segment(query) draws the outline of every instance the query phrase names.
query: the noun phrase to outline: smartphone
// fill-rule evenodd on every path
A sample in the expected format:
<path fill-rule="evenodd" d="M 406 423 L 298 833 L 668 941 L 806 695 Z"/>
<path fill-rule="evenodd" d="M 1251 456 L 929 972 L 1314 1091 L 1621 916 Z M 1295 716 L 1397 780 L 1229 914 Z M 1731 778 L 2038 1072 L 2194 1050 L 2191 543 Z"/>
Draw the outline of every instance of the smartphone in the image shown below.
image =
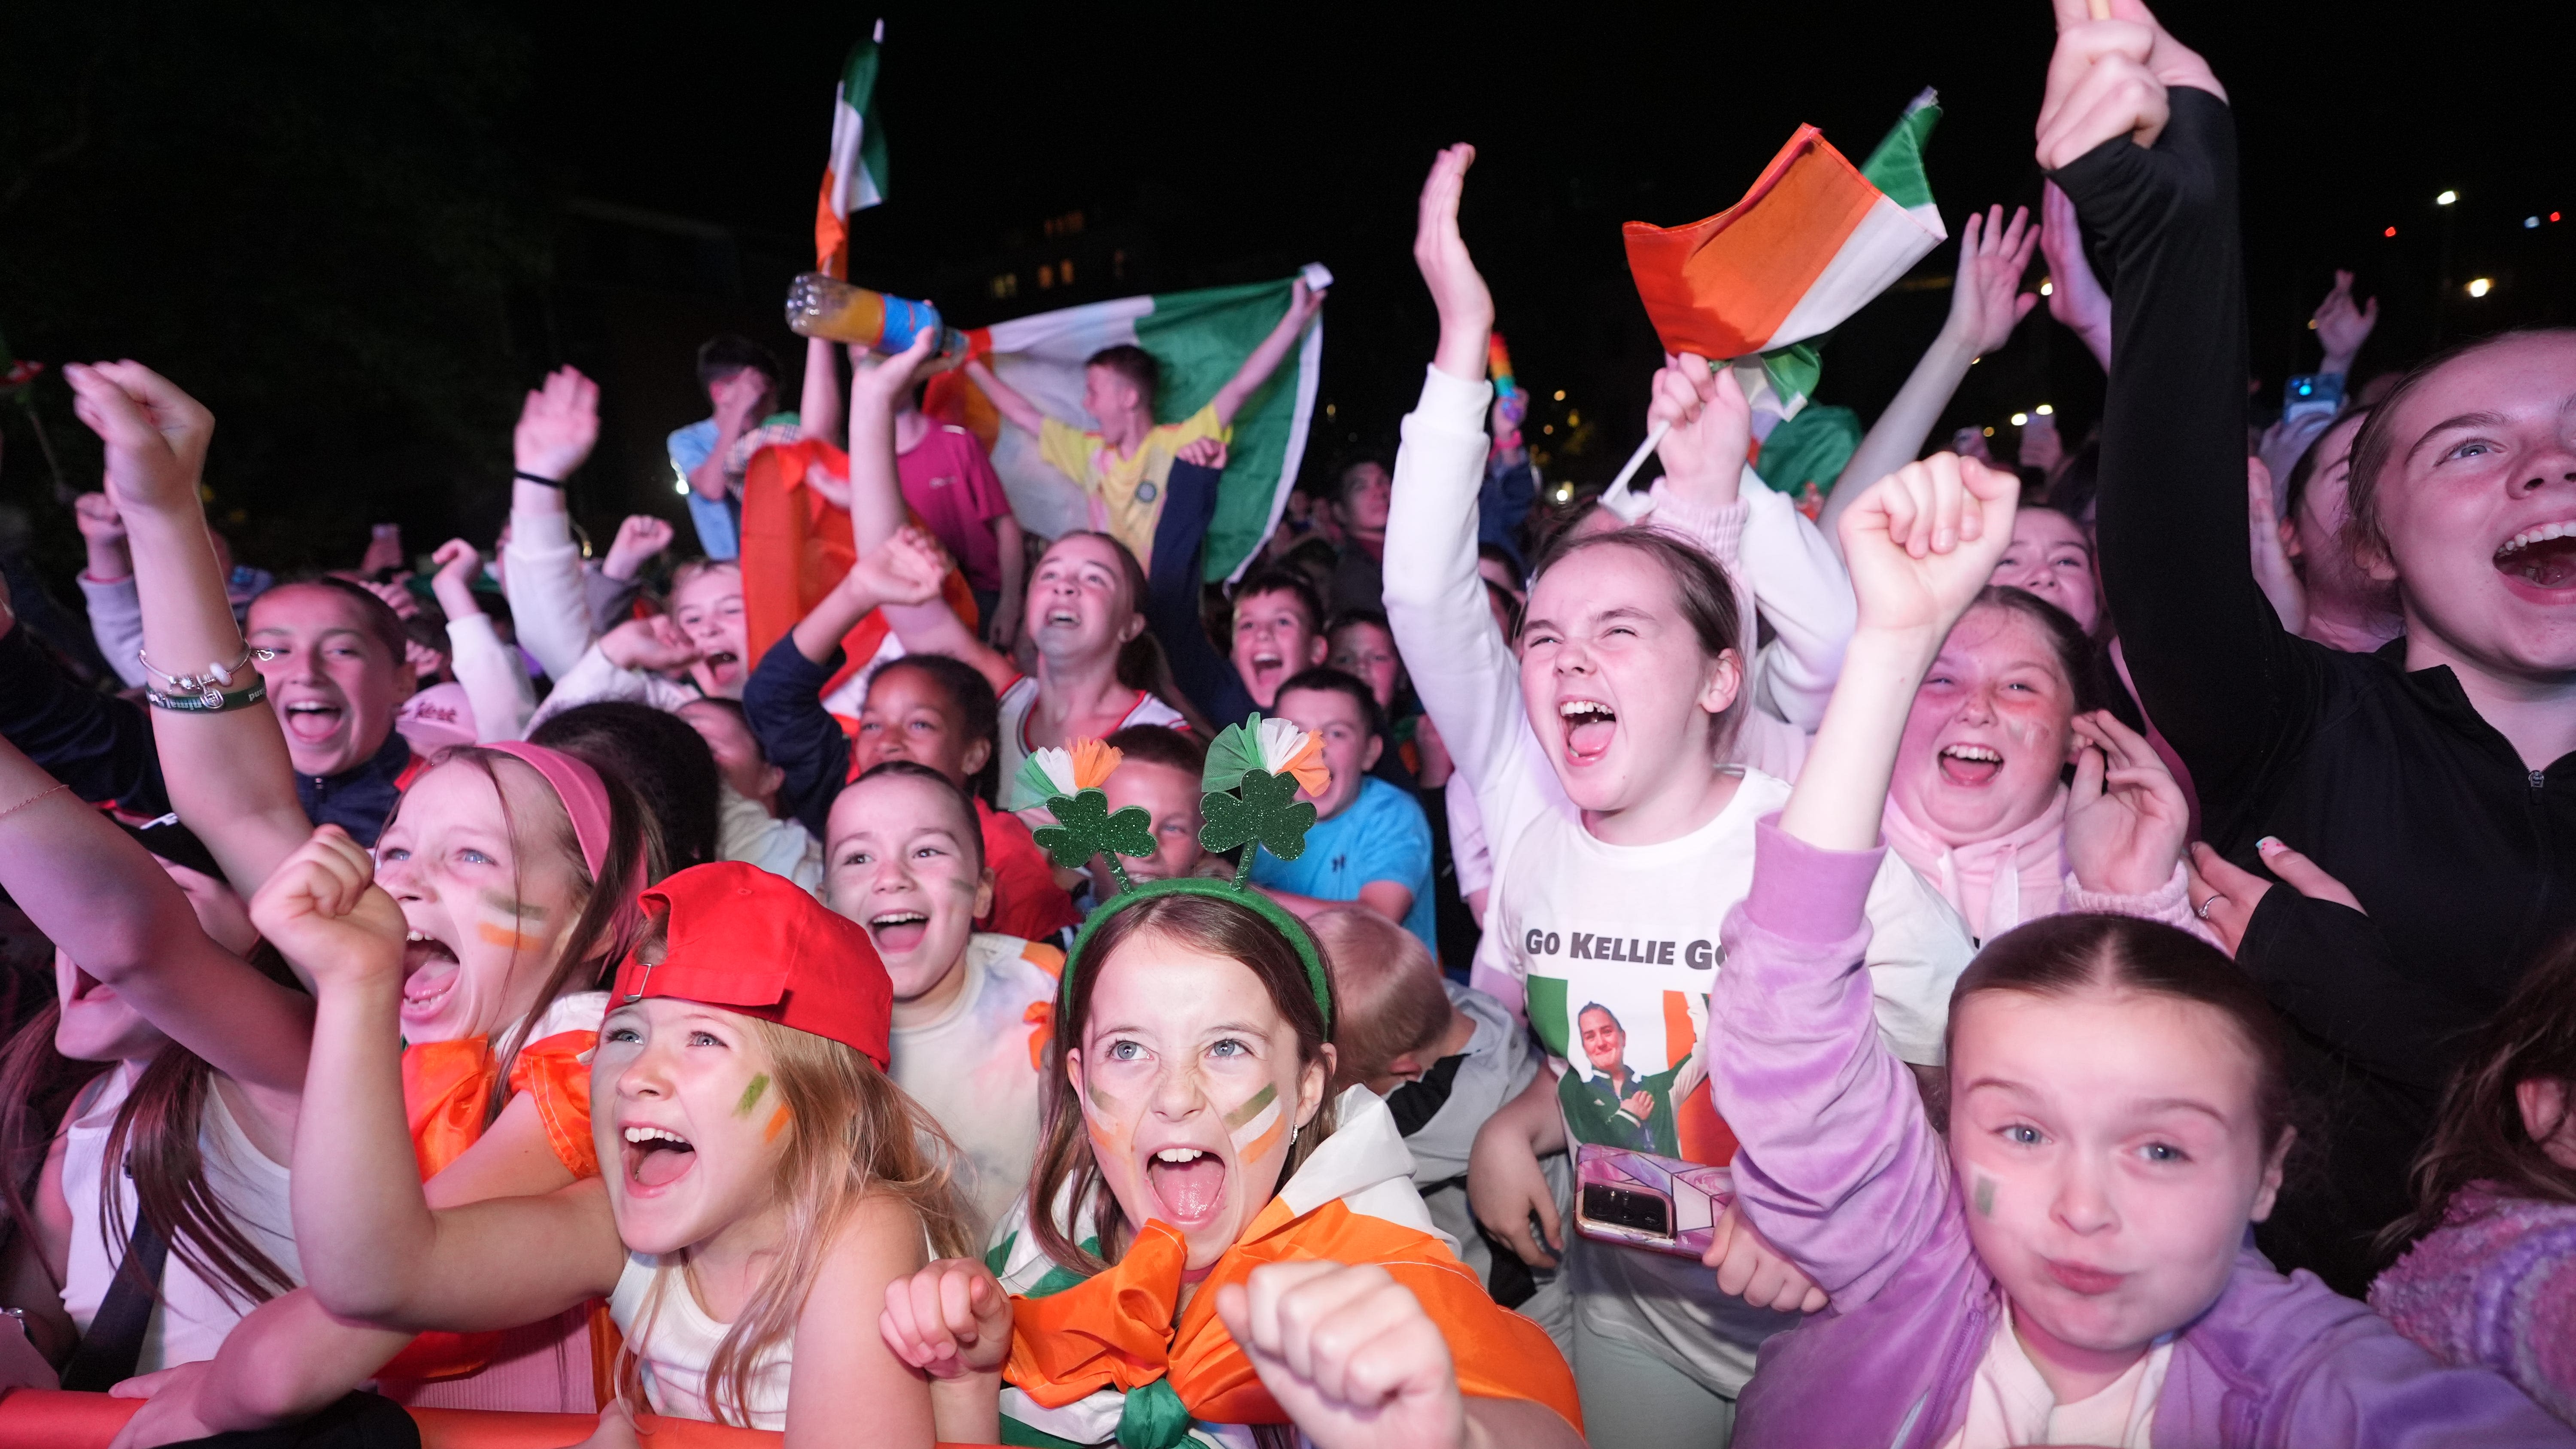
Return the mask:
<path fill-rule="evenodd" d="M 1729 1168 L 1597 1144 L 1577 1144 L 1576 1230 L 1588 1238 L 1696 1259 L 1710 1246 L 1715 1222 L 1734 1196 Z"/>
<path fill-rule="evenodd" d="M 2315 417 L 2332 417 L 2341 411 L 2344 401 L 2344 378 L 2339 374 L 2299 374 L 2291 377 L 2285 386 L 2283 421 L 2288 424 Z"/>

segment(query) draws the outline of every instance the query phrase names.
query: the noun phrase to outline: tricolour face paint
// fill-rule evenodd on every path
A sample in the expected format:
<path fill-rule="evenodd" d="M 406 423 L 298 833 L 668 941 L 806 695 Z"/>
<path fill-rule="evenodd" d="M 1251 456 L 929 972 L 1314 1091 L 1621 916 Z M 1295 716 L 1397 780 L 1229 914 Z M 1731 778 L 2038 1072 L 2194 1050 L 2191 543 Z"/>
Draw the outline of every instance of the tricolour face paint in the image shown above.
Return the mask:
<path fill-rule="evenodd" d="M 786 1105 L 781 1104 L 775 1111 L 764 1129 L 763 1138 L 764 1143 L 772 1142 L 787 1127 L 792 1117 Z"/>
<path fill-rule="evenodd" d="M 1287 1118 L 1278 1101 L 1278 1090 L 1275 1083 L 1264 1083 L 1260 1089 L 1238 1106 L 1224 1114 L 1222 1119 L 1239 1154 L 1248 1161 L 1267 1157 L 1284 1132 Z"/>
<path fill-rule="evenodd" d="M 1980 1174 L 1976 1179 L 1973 1196 L 1974 1207 L 1980 1216 L 1992 1218 L 1994 1210 L 1996 1185 L 1993 1179 Z"/>
<path fill-rule="evenodd" d="M 734 1115 L 741 1117 L 749 1116 L 765 1094 L 770 1084 L 770 1077 L 764 1073 L 755 1076 L 746 1086 L 735 1108 Z"/>
<path fill-rule="evenodd" d="M 478 892 L 482 904 L 489 910 L 513 922 L 526 922 L 532 929 L 541 930 L 549 914 L 544 907 L 532 904 L 517 896 L 486 889 Z M 548 943 L 543 936 L 489 921 L 480 921 L 476 927 L 478 937 L 488 944 L 517 952 L 541 952 Z"/>

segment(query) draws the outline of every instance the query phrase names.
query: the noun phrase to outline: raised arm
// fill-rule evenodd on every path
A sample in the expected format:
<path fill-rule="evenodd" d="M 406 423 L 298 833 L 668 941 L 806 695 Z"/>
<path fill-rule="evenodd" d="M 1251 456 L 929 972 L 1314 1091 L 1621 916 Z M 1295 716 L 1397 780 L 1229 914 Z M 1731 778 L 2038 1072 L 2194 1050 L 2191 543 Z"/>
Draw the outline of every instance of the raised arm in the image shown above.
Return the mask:
<path fill-rule="evenodd" d="M 1226 444 L 1212 436 L 1186 444 L 1175 457 L 1165 484 L 1165 504 L 1156 526 L 1147 595 L 1142 612 L 1162 648 L 1177 686 L 1212 720 L 1239 720 L 1256 708 L 1231 661 L 1210 642 L 1200 614 L 1203 543 L 1215 510 L 1217 489 L 1225 462 Z"/>
<path fill-rule="evenodd" d="M 1419 203 L 1415 257 L 1440 317 L 1439 343 L 1416 409 L 1404 420 L 1389 509 L 1385 565 L 1385 604 L 1396 640 L 1416 688 L 1459 767 L 1479 795 L 1491 838 L 1507 839 L 1518 825 L 1495 792 L 1525 782 L 1524 728 L 1516 659 L 1491 622 L 1477 565 L 1476 500 L 1490 443 L 1484 428 L 1492 390 L 1484 375 L 1494 304 L 1458 230 L 1457 213 L 1474 147 L 1461 144 L 1445 149 L 1434 162 Z"/>
<path fill-rule="evenodd" d="M 864 356 L 855 367 L 850 392 L 849 442 L 850 478 L 849 502 L 855 551 L 863 556 L 875 551 L 908 522 L 909 512 L 902 495 L 894 439 L 894 417 L 923 364 L 930 358 L 935 340 L 933 333 L 923 332 L 904 353 L 881 359 Z"/>
<path fill-rule="evenodd" d="M 2112 304 L 2085 254 L 2075 205 L 2053 181 L 2044 183 L 2042 212 L 2041 245 L 2049 273 L 2049 311 L 2054 319 L 2075 333 L 2107 374 L 2112 356 Z"/>
<path fill-rule="evenodd" d="M 1898 393 L 1876 420 L 1837 479 L 1818 521 L 1823 538 L 1838 545 L 1837 526 L 1843 511 L 1881 477 L 1914 460 L 1973 363 L 1982 355 L 2005 346 L 2018 322 L 2039 302 L 2036 293 L 2019 293 L 2020 280 L 2039 241 L 2039 230 L 2028 226 L 2027 209 L 2017 209 L 2008 225 L 1998 204 L 1983 219 L 1972 212 L 1963 223 L 1948 318 Z"/>
<path fill-rule="evenodd" d="M 66 367 L 77 414 L 105 443 L 108 490 L 126 521 L 144 618 L 145 652 L 167 674 L 202 676 L 218 665 L 232 677 L 223 688 L 232 706 L 219 712 L 160 710 L 153 732 L 173 804 L 219 860 L 236 888 L 248 895 L 301 843 L 310 828 L 297 797 L 282 730 L 272 707 L 244 695 L 261 681 L 230 606 L 197 492 L 214 419 L 172 383 L 133 362 Z"/>
<path fill-rule="evenodd" d="M 1939 1138 L 1923 1114 L 1912 1079 L 1877 1031 L 1869 973 L 1861 969 L 1870 934 L 1864 910 L 1884 854 L 1878 842 L 1885 793 L 1914 693 L 1949 629 L 1982 587 L 2010 534 L 2018 478 L 1945 453 L 1901 469 L 1868 491 L 1845 515 L 1842 532 L 1859 602 L 1859 625 L 1802 777 L 1778 819 L 1758 826 L 1753 889 L 1725 923 L 1726 963 L 1711 992 L 1712 1094 L 1742 1144 L 1735 1166 L 1740 1207 L 1759 1232 L 1845 1306 L 1875 1294 L 1943 1222 L 1950 1188 Z"/>
<path fill-rule="evenodd" d="M 801 437 L 843 446 L 845 435 L 845 415 L 839 383 L 838 346 L 827 339 L 809 338 L 804 376 L 801 384 L 799 414 Z"/>
<path fill-rule="evenodd" d="M 1022 394 L 1000 379 L 981 357 L 971 357 L 965 365 L 968 376 L 993 404 L 1002 417 L 1034 438 L 1042 432 L 1045 415 Z"/>
<path fill-rule="evenodd" d="M 153 1025 L 248 1088 L 261 1108 L 277 1108 L 285 1136 L 293 1128 L 292 1096 L 301 1091 L 312 1020 L 312 998 L 271 980 L 206 935 L 184 893 L 141 846 L 46 775 L 15 748 L 0 741 L 0 809 L 18 805 L 0 817 L 0 883 L 45 935 L 87 974 L 112 987 Z M 268 1094 L 285 1094 L 290 1101 L 280 1105 Z"/>
<path fill-rule="evenodd" d="M 405 1113 L 399 1050 L 404 918 L 391 896 L 373 883 L 371 858 L 335 827 L 325 826 L 252 903 L 252 920 L 316 985 L 315 1025 L 303 1114 L 297 1126 L 291 1198 L 300 1260 L 316 1299 L 329 1311 L 391 1328 L 472 1331 L 534 1322 L 612 1289 L 625 1260 L 600 1182 L 591 1178 L 546 1196 L 509 1198 L 433 1212 L 423 1191 Z"/>
<path fill-rule="evenodd" d="M 551 678 L 560 681 L 571 671 L 593 639 L 582 583 L 580 550 L 572 539 L 563 483 L 590 455 L 598 437 L 598 386 L 573 368 L 560 368 L 527 394 L 513 436 L 514 466 L 510 538 L 503 550 L 503 578 L 517 637 Z"/>
<path fill-rule="evenodd" d="M 516 653 L 501 642 L 491 620 L 475 598 L 469 582 L 482 567 L 479 553 L 462 539 L 451 539 L 433 555 L 439 566 L 431 583 L 446 619 L 453 670 L 473 712 L 479 742 L 522 740 L 536 705 L 533 686 Z"/>
<path fill-rule="evenodd" d="M 2098 531 L 2102 577 L 2140 703 L 2184 761 L 2201 798 L 2208 837 L 2232 842 L 2257 772 L 2279 757 L 2313 716 L 2324 652 L 2288 634 L 2255 581 L 2247 544 L 2244 386 L 2247 364 L 2233 119 L 2209 68 L 2127 0 L 2120 20 L 2086 21 L 2079 0 L 2060 0 L 2061 33 L 2039 127 L 2039 153 L 2102 246 L 2112 280 L 2115 351 L 2103 416 Z"/>
<path fill-rule="evenodd" d="M 1277 325 L 1248 356 L 1233 378 L 1218 390 L 1211 404 L 1220 426 L 1229 426 L 1244 404 L 1280 365 L 1323 303 L 1327 292 L 1310 288 L 1302 276 L 1292 283 L 1289 307 Z"/>

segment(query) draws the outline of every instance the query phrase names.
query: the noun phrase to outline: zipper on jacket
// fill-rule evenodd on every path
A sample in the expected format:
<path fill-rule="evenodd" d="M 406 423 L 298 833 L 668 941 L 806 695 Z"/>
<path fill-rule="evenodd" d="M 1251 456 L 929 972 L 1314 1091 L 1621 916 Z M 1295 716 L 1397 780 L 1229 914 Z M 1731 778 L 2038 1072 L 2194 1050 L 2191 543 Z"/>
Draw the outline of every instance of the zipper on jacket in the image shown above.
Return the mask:
<path fill-rule="evenodd" d="M 2544 792 L 2547 780 L 2547 771 L 2536 769 L 2528 772 L 2528 783 L 2531 794 L 2537 797 Z"/>

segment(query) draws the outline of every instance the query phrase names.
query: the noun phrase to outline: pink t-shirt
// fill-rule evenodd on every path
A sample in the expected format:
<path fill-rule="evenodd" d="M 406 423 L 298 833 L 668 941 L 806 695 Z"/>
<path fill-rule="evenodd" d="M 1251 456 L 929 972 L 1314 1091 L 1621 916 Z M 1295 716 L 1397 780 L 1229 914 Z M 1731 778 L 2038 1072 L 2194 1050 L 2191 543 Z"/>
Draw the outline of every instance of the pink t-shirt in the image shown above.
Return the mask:
<path fill-rule="evenodd" d="M 1002 484 L 977 439 L 961 427 L 936 424 L 913 449 L 898 454 L 898 472 L 905 501 L 951 553 L 972 588 L 993 592 L 1001 589 L 999 555 L 991 520 L 1010 514 L 1010 506 Z"/>

